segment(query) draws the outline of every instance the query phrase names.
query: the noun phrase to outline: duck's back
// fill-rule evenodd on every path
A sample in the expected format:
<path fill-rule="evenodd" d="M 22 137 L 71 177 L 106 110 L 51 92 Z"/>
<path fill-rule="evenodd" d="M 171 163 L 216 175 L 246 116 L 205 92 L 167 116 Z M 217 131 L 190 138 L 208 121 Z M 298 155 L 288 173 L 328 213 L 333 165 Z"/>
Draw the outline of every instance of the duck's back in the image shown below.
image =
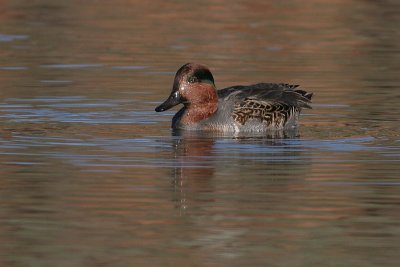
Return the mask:
<path fill-rule="evenodd" d="M 218 111 L 215 115 L 204 122 L 204 125 L 208 125 L 213 128 L 230 131 L 262 131 L 283 129 L 296 127 L 298 123 L 298 118 L 302 108 L 311 108 L 310 104 L 311 102 L 312 94 L 298 88 L 298 85 L 281 84 L 271 83 L 260 83 L 247 86 L 233 86 L 217 91 L 219 99 Z"/>

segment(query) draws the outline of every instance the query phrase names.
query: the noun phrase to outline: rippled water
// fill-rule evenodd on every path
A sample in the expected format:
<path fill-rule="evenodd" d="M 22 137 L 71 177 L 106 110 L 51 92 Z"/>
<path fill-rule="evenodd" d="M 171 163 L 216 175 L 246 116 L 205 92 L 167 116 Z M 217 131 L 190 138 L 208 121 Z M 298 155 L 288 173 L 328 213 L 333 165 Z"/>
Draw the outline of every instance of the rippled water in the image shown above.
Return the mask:
<path fill-rule="evenodd" d="M 0 266 L 363 266 L 397 266 L 400 259 L 400 145 L 399 6 L 398 1 L 269 1 L 96 1 L 4 0 L 0 5 Z M 175 72 L 182 64 L 192 61 L 206 64 L 211 68 L 218 87 L 259 82 L 283 82 L 299 84 L 315 94 L 313 110 L 304 110 L 299 131 L 294 133 L 277 133 L 266 136 L 230 136 L 194 133 L 173 133 L 169 128 L 174 110 L 159 115 L 153 110 L 169 93 Z"/>

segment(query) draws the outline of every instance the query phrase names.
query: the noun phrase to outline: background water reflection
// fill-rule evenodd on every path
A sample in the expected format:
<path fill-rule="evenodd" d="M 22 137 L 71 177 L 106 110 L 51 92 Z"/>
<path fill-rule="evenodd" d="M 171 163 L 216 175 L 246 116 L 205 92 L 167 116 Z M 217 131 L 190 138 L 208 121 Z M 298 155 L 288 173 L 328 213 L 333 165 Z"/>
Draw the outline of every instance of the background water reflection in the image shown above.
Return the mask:
<path fill-rule="evenodd" d="M 399 75 L 399 4 L 395 1 L 287 1 L 283 3 L 264 1 L 152 1 L 54 1 L 0 0 L 0 266 L 83 266 L 94 265 L 117 266 L 174 266 L 178 265 L 203 266 L 397 266 L 400 235 L 400 183 L 399 179 L 400 143 Z M 315 93 L 314 109 L 304 113 L 299 132 L 259 136 L 226 136 L 170 132 L 169 125 L 174 111 L 158 114 L 153 111 L 169 92 L 176 69 L 189 60 L 209 65 L 214 74 L 218 88 L 261 81 L 296 83 Z"/>

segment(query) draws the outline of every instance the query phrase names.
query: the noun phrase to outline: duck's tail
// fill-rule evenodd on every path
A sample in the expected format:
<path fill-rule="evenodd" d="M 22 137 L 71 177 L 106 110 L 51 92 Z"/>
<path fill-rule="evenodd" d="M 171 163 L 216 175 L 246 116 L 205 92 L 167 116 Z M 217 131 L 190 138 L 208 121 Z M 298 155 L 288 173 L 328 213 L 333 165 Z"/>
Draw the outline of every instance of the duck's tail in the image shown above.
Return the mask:
<path fill-rule="evenodd" d="M 304 97 L 311 101 L 313 94 L 314 93 L 310 93 L 300 89 L 298 89 L 294 90 L 294 91 L 300 94 Z"/>

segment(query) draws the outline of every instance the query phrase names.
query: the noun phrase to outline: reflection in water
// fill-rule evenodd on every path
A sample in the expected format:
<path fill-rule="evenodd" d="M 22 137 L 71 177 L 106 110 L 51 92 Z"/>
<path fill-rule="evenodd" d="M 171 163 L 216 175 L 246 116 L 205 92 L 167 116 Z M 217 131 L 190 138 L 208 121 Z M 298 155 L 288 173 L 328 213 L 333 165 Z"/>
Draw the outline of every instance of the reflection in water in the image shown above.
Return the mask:
<path fill-rule="evenodd" d="M 270 196 L 267 192 L 271 189 L 262 186 L 266 182 L 282 194 L 286 194 L 292 190 L 292 185 L 286 181 L 287 174 L 281 173 L 288 170 L 296 173 L 296 177 L 289 178 L 295 179 L 297 184 L 303 180 L 310 161 L 306 160 L 301 166 L 297 164 L 298 159 L 302 157 L 302 148 L 290 143 L 294 139 L 283 139 L 276 136 L 297 136 L 297 132 L 271 132 L 270 136 L 236 137 L 219 136 L 211 133 L 204 133 L 183 131 L 173 133 L 173 149 L 175 161 L 173 168 L 172 177 L 174 184 L 174 201 L 181 215 L 190 220 L 193 229 L 198 229 L 202 234 L 191 237 L 190 241 L 185 241 L 184 245 L 197 247 L 201 253 L 213 259 L 238 258 L 244 255 L 240 248 L 247 245 L 244 241 L 251 233 L 253 227 L 264 223 L 259 222 L 255 224 L 244 218 L 249 215 L 259 217 L 271 218 L 275 217 L 269 208 L 262 212 L 254 211 L 254 207 L 251 203 L 263 195 L 261 203 L 269 203 L 279 208 L 283 203 L 288 204 L 288 200 L 282 199 L 281 204 L 277 203 L 276 196 Z M 198 218 L 193 214 L 200 214 Z"/>
<path fill-rule="evenodd" d="M 213 181 L 215 170 L 214 162 L 215 158 L 213 154 L 215 140 L 211 138 L 205 138 L 189 136 L 190 137 L 176 135 L 177 138 L 173 139 L 173 152 L 176 163 L 174 164 L 172 176 L 176 195 L 175 200 L 178 204 L 178 207 L 183 210 L 187 208 L 189 199 L 196 199 L 197 193 L 213 192 Z M 213 201 L 209 199 L 205 200 L 201 201 Z"/>
<path fill-rule="evenodd" d="M 259 173 L 261 169 L 270 169 L 271 174 L 275 175 L 273 171 L 278 162 L 283 165 L 294 167 L 293 162 L 301 158 L 301 154 L 302 148 L 297 145 L 293 146 L 290 142 L 285 142 L 285 140 L 292 140 L 298 136 L 298 129 L 283 131 L 272 131 L 264 135 L 250 137 L 245 135 L 227 136 L 217 133 L 185 131 L 175 131 L 173 134 L 173 156 L 175 160 L 173 167 L 172 174 L 178 207 L 184 210 L 190 205 L 189 202 L 203 201 L 207 202 L 214 201 L 211 199 L 196 198 L 200 194 L 214 193 L 214 187 L 216 172 L 225 174 L 232 172 L 232 175 L 239 175 L 242 180 L 250 179 Z M 302 173 L 307 164 L 302 164 L 300 168 Z M 290 170 L 296 172 L 297 168 L 293 168 Z M 270 179 L 267 175 L 265 178 Z"/>

